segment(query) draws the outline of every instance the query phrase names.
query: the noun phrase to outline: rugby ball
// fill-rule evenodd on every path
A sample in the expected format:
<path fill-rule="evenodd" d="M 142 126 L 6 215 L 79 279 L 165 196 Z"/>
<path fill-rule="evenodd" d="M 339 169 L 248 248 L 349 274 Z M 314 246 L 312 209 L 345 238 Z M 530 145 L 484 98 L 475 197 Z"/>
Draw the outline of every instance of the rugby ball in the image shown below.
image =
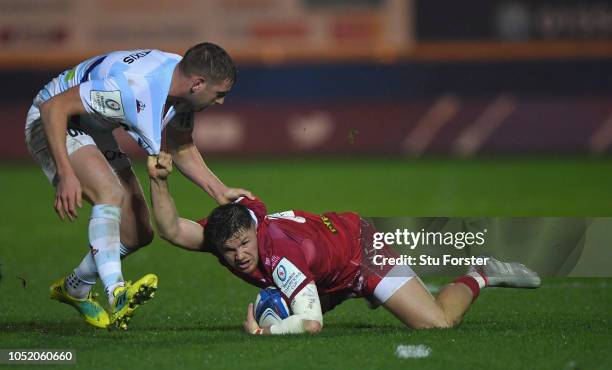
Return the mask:
<path fill-rule="evenodd" d="M 261 290 L 256 297 L 255 306 L 255 318 L 261 328 L 267 327 L 278 324 L 290 315 L 290 311 L 279 290 L 274 287 L 268 287 L 268 288 Z"/>

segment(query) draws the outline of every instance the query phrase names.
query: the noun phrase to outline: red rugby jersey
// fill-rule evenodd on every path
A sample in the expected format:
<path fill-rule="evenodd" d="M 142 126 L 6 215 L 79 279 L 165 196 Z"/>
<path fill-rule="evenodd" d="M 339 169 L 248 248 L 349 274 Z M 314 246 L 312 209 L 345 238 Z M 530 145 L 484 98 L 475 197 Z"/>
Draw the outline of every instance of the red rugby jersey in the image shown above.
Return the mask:
<path fill-rule="evenodd" d="M 249 274 L 244 274 L 231 268 L 216 250 L 204 250 L 217 256 L 220 262 L 236 275 L 248 283 L 263 288 L 274 285 L 279 288 L 289 303 L 308 282 L 314 281 L 320 295 L 355 289 L 359 277 L 361 257 L 360 240 L 360 217 L 353 212 L 339 213 L 330 212 L 318 215 L 302 211 L 288 211 L 268 215 L 264 203 L 257 199 L 242 198 L 239 202 L 249 208 L 257 222 L 257 237 L 259 260 L 256 270 Z M 197 221 L 206 228 L 207 219 Z"/>

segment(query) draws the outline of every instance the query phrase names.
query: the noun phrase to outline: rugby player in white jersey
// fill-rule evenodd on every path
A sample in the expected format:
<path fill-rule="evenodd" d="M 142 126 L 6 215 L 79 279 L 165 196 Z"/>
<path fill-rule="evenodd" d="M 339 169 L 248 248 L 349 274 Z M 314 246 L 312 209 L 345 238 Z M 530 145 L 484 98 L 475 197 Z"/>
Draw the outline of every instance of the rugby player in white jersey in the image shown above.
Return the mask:
<path fill-rule="evenodd" d="M 167 150 L 171 152 L 179 170 L 220 204 L 224 204 L 242 195 L 251 196 L 247 190 L 227 187 L 209 170 L 192 140 L 193 114 L 214 104 L 222 104 L 236 78 L 236 69 L 229 55 L 219 46 L 203 42 L 189 49 L 184 57 L 152 49 L 113 52 L 91 58 L 64 72 L 47 84 L 36 96 L 28 113 L 25 130 L 26 142 L 29 150 L 56 189 L 54 208 L 62 220 L 77 218 L 83 197 L 93 205 L 88 226 L 90 249 L 74 271 L 51 286 L 51 298 L 75 307 L 86 322 L 97 327 L 115 327 L 125 329 L 135 309 L 153 296 L 157 285 L 157 277 L 150 273 L 134 283 L 125 282 L 121 270 L 121 259 L 152 241 L 153 233 L 147 205 L 140 184 L 131 167 L 130 161 L 119 147 L 112 133 L 113 129 L 122 128 L 150 155 L 157 155 L 161 150 L 162 132 L 165 128 Z M 90 291 L 98 277 L 103 282 L 110 306 L 110 316 L 96 300 Z"/>

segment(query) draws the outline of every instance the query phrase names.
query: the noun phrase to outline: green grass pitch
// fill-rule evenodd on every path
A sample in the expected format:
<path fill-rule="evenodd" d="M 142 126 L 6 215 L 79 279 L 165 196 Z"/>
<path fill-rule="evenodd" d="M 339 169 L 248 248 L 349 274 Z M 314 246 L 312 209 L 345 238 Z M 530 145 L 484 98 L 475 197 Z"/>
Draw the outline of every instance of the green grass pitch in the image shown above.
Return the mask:
<path fill-rule="evenodd" d="M 248 304 L 258 291 L 230 275 L 209 255 L 185 252 L 156 239 L 153 244 L 124 261 L 124 276 L 131 280 L 151 271 L 159 275 L 160 285 L 156 298 L 136 312 L 128 332 L 108 332 L 87 327 L 72 309 L 47 298 L 50 283 L 73 268 L 87 250 L 86 224 L 89 207 L 82 208 L 76 224 L 60 223 L 52 210 L 53 192 L 39 170 L 32 165 L 1 164 L 0 192 L 3 217 L 0 226 L 0 349 L 76 349 L 77 368 L 92 369 L 184 368 L 213 369 L 248 369 L 271 368 L 314 369 L 612 369 L 612 279 L 547 278 L 539 290 L 488 289 L 484 291 L 459 328 L 448 330 L 410 331 L 382 308 L 371 312 L 362 300 L 350 300 L 326 315 L 324 331 L 318 336 L 255 337 L 244 334 L 240 327 Z M 329 210 L 353 210 L 371 216 L 612 216 L 610 160 L 570 159 L 513 159 L 464 161 L 436 159 L 413 161 L 381 158 L 327 159 L 293 159 L 282 160 L 209 160 L 209 164 L 227 184 L 249 188 L 265 200 L 270 212 L 295 208 L 318 212 Z M 193 219 L 207 215 L 214 203 L 176 173 L 170 181 L 180 214 Z M 398 344 L 431 346 L 432 354 L 426 359 L 398 359 L 394 353 Z M 442 284 L 446 279 L 429 277 L 428 282 Z M 143 163 L 136 163 L 137 171 L 143 176 Z"/>

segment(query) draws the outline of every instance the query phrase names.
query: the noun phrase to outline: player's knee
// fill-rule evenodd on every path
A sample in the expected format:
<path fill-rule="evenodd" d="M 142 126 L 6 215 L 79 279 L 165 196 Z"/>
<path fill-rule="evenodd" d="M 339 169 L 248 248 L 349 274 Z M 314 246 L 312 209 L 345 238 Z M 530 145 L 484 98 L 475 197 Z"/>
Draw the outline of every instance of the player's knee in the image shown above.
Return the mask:
<path fill-rule="evenodd" d="M 303 326 L 305 331 L 310 334 L 315 334 L 319 333 L 322 329 L 322 325 L 320 322 L 313 320 L 304 320 L 303 322 Z"/>
<path fill-rule="evenodd" d="M 423 321 L 410 325 L 415 329 L 442 329 L 451 328 L 455 325 L 444 316 L 439 316 L 437 317 L 433 317 Z"/>
<path fill-rule="evenodd" d="M 93 201 L 97 204 L 109 204 L 119 206 L 122 204 L 124 197 L 124 190 L 121 184 L 117 183 L 112 185 L 104 186 L 98 191 L 94 191 L 94 197 Z"/>
<path fill-rule="evenodd" d="M 432 328 L 437 329 L 444 329 L 451 328 L 454 326 L 453 323 L 445 318 L 444 318 L 437 321 L 433 324 Z"/>

